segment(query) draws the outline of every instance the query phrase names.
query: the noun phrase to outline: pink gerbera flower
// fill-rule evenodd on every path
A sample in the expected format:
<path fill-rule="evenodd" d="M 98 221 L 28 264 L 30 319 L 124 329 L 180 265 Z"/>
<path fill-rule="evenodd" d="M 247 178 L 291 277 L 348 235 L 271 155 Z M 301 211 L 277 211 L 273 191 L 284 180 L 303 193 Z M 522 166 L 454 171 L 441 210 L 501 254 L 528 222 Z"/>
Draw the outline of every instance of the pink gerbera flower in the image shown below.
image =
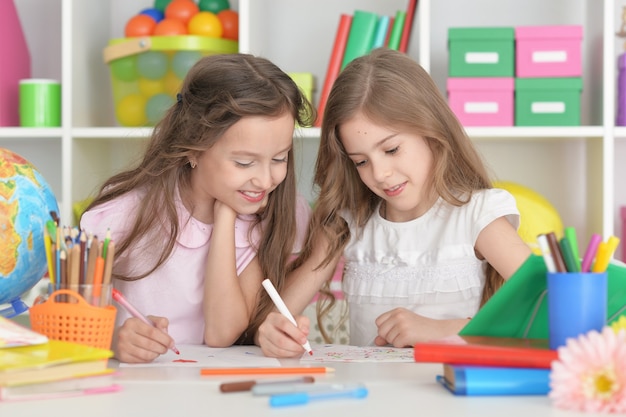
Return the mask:
<path fill-rule="evenodd" d="M 618 413 L 626 413 L 626 330 L 620 329 L 616 331 L 609 327 L 605 327 L 602 332 L 592 331 L 577 338 L 568 339 L 566 345 L 558 348 L 558 359 L 552 363 L 552 370 L 550 376 L 550 384 L 551 390 L 549 395 L 556 407 L 589 412 Z"/>

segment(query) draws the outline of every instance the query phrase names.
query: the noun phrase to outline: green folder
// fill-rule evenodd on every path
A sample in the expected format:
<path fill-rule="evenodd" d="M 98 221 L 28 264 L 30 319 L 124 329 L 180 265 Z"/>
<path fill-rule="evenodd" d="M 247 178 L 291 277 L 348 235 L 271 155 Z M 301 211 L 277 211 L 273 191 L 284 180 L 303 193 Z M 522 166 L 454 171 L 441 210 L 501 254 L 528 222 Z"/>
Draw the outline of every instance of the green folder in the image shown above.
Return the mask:
<path fill-rule="evenodd" d="M 527 260 L 478 312 L 460 332 L 459 335 L 506 337 L 537 339 L 545 339 L 549 337 L 546 279 L 547 272 L 543 258 L 537 255 L 531 255 Z M 608 278 L 607 324 L 613 323 L 620 315 L 626 314 L 626 267 L 612 262 L 607 269 Z"/>

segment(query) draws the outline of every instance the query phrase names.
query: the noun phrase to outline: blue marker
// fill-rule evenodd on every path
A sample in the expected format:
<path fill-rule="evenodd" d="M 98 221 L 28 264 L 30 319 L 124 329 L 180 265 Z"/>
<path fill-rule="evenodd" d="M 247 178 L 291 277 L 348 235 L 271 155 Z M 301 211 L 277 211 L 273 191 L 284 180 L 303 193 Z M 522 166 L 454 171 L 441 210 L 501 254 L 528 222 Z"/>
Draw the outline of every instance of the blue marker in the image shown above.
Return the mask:
<path fill-rule="evenodd" d="M 289 394 L 273 395 L 270 397 L 269 404 L 273 407 L 278 407 L 298 405 L 303 405 L 309 403 L 310 401 L 343 398 L 364 398 L 368 396 L 368 391 L 366 387 L 360 384 L 348 388 L 332 389 L 327 391 L 315 392 L 301 392 Z"/>

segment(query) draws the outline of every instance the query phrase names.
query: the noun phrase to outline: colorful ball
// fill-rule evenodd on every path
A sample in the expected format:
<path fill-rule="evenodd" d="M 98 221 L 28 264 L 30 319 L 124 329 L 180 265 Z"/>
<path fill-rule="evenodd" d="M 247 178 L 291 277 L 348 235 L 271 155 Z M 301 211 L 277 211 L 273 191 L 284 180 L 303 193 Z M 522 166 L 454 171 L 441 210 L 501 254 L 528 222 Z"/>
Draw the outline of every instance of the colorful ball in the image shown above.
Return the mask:
<path fill-rule="evenodd" d="M 238 41 L 239 29 L 239 19 L 238 14 L 236 11 L 229 9 L 223 10 L 216 14 L 221 23 L 223 31 L 222 36 L 223 38 Z"/>
<path fill-rule="evenodd" d="M 196 14 L 188 21 L 188 33 L 194 35 L 204 36 L 217 38 L 221 38 L 223 31 L 222 24 L 217 15 L 211 12 L 202 11 Z"/>
<path fill-rule="evenodd" d="M 155 0 L 154 3 L 154 8 L 162 12 L 164 12 L 166 8 L 172 0 Z"/>
<path fill-rule="evenodd" d="M 186 24 L 181 21 L 177 19 L 165 18 L 156 24 L 153 35 L 156 36 L 170 36 L 187 35 L 187 28 Z"/>
<path fill-rule="evenodd" d="M 174 101 L 172 97 L 166 94 L 162 93 L 161 94 L 157 94 L 148 99 L 146 106 L 146 114 L 149 125 L 155 125 L 163 116 L 169 108 L 173 105 Z"/>
<path fill-rule="evenodd" d="M 518 232 L 523 241 L 529 245 L 535 254 L 541 255 L 537 242 L 537 235 L 544 233 L 555 232 L 558 237 L 563 236 L 563 224 L 560 215 L 553 205 L 543 196 L 537 192 L 527 187 L 513 182 L 506 181 L 494 182 L 494 187 L 504 189 L 508 191 L 514 196 L 520 215 L 520 225 Z"/>
<path fill-rule="evenodd" d="M 164 13 L 166 18 L 171 19 L 175 19 L 179 20 L 187 25 L 189 21 L 193 16 L 199 12 L 198 5 L 192 0 L 174 0 L 167 6 Z"/>
<path fill-rule="evenodd" d="M 139 90 L 144 96 L 148 97 L 165 92 L 163 83 L 162 78 L 156 79 L 151 79 L 140 77 L 137 82 Z"/>
<path fill-rule="evenodd" d="M 230 9 L 230 5 L 229 0 L 199 0 L 198 4 L 200 11 L 208 11 L 216 14 L 223 10 Z"/>
<path fill-rule="evenodd" d="M 155 8 L 148 8 L 143 10 L 138 14 L 141 14 L 149 16 L 154 19 L 156 23 L 160 22 L 164 17 L 164 13 L 160 10 Z"/>
<path fill-rule="evenodd" d="M 163 81 L 164 91 L 172 97 L 175 97 L 177 93 L 179 93 L 182 83 L 182 79 L 177 77 L 173 71 L 170 71 L 164 76 Z"/>
<path fill-rule="evenodd" d="M 145 126 L 147 121 L 145 110 L 146 110 L 146 98 L 140 94 L 131 94 L 121 99 L 118 103 L 115 110 L 117 121 L 123 126 L 133 126 L 131 127 Z"/>
<path fill-rule="evenodd" d="M 199 51 L 177 51 L 172 60 L 172 69 L 174 73 L 178 78 L 183 79 L 186 75 L 189 69 L 200 59 L 202 55 Z"/>
<path fill-rule="evenodd" d="M 148 51 L 138 55 L 137 60 L 137 66 L 139 75 L 146 78 L 154 80 L 162 78 L 168 72 L 168 61 L 167 57 L 164 53 L 157 51 Z"/>
<path fill-rule="evenodd" d="M 135 56 L 127 56 L 114 60 L 110 63 L 110 67 L 112 75 L 114 78 L 120 81 L 130 82 L 136 80 L 138 76 L 137 65 Z"/>
<path fill-rule="evenodd" d="M 127 23 L 125 27 L 125 33 L 124 31 L 126 37 L 134 37 L 151 36 L 157 24 L 154 18 L 148 15 L 144 14 L 139 14 L 130 18 Z"/>

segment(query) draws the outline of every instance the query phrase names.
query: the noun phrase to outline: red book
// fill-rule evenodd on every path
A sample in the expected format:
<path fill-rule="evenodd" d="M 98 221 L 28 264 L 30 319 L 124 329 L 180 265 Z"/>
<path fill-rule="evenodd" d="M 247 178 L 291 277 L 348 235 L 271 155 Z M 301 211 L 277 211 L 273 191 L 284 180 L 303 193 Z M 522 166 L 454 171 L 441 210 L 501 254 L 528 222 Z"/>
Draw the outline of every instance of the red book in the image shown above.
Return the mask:
<path fill-rule="evenodd" d="M 399 48 L 398 50 L 401 52 L 406 53 L 408 49 L 408 45 L 415 13 L 417 8 L 418 0 L 410 0 L 407 7 L 405 21 L 401 38 Z"/>
<path fill-rule="evenodd" d="M 328 97 L 333 84 L 340 72 L 347 41 L 349 35 L 352 19 L 352 15 L 345 14 L 341 14 L 328 66 L 322 90 L 319 99 L 317 120 L 315 122 L 315 126 L 320 126 L 322 121 L 323 115 Z"/>
<path fill-rule="evenodd" d="M 473 365 L 540 368 L 546 369 L 551 367 L 551 363 L 558 358 L 557 351 L 548 349 L 548 341 L 544 339 L 527 339 L 481 336 L 455 336 L 428 342 L 417 343 L 414 347 L 414 358 L 416 362 L 440 363 Z"/>
<path fill-rule="evenodd" d="M 384 44 L 387 45 L 389 45 L 389 41 L 393 28 L 395 18 L 392 16 L 391 15 L 389 22 L 388 29 Z"/>

